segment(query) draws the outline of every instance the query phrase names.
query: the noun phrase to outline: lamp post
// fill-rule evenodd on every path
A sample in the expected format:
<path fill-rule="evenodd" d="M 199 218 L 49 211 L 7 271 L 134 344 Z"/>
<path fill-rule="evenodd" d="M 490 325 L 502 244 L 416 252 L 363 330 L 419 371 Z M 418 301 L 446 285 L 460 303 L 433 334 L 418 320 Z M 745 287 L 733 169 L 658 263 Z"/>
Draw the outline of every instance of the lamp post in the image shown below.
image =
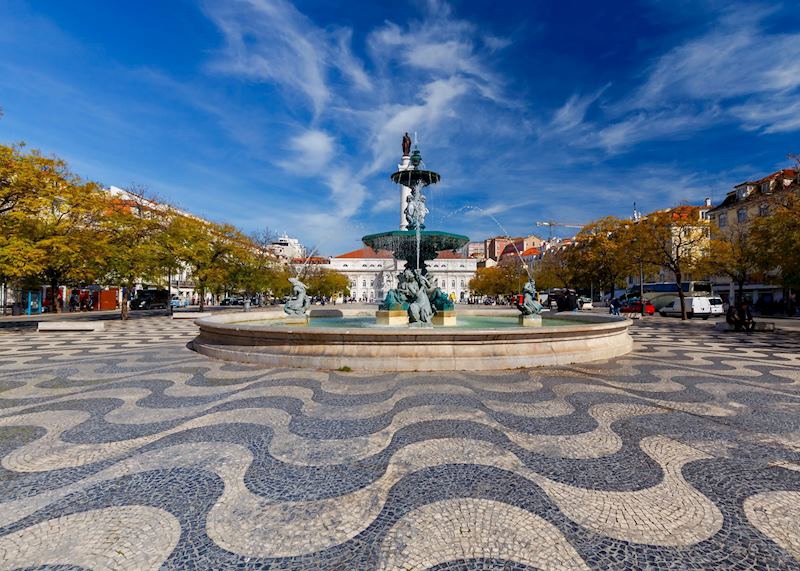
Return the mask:
<path fill-rule="evenodd" d="M 639 276 L 640 303 L 641 316 L 644 317 L 646 312 L 645 311 L 645 305 L 643 283 L 643 261 L 640 256 L 639 261 L 639 267 L 640 271 Z"/>

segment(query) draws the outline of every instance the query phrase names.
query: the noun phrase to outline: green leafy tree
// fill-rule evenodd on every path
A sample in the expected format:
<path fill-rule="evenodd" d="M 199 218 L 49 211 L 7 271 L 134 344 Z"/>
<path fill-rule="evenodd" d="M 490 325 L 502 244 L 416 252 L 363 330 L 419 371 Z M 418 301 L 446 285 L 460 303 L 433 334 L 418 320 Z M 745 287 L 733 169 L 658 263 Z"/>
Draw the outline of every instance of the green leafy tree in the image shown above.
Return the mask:
<path fill-rule="evenodd" d="M 513 295 L 519 292 L 527 279 L 525 271 L 521 263 L 515 261 L 487 268 L 479 268 L 476 273 L 475 277 L 470 280 L 469 285 L 469 289 L 476 295 L 495 297 Z"/>
<path fill-rule="evenodd" d="M 128 196 L 109 196 L 107 211 L 102 223 L 102 228 L 107 238 L 108 247 L 102 270 L 105 283 L 121 286 L 126 295 L 120 308 L 122 320 L 128 319 L 128 297 L 137 282 L 159 283 L 167 273 L 165 265 L 166 257 L 162 247 L 167 222 L 171 216 L 169 208 L 147 195 L 147 191 L 140 187 L 127 188 Z"/>
<path fill-rule="evenodd" d="M 170 253 L 180 262 L 186 265 L 190 271 L 200 298 L 200 312 L 205 308 L 205 293 L 222 291 L 231 280 L 231 273 L 235 267 L 237 255 L 242 256 L 242 245 L 246 240 L 243 235 L 230 225 L 219 225 L 183 216 L 175 216 L 167 226 L 165 237 L 170 243 Z"/>
<path fill-rule="evenodd" d="M 318 296 L 332 298 L 338 297 L 340 295 L 349 296 L 350 292 L 350 282 L 347 276 L 337 271 L 315 267 L 311 267 L 306 271 L 305 275 L 301 278 L 308 287 L 308 293 L 313 296 Z"/>

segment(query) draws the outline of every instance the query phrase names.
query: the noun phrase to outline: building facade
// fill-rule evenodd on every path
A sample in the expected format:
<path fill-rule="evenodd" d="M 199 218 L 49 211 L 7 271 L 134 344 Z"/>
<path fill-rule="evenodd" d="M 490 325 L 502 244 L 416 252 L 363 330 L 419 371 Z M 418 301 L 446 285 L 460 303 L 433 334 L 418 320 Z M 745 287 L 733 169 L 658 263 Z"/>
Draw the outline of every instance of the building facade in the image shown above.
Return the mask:
<path fill-rule="evenodd" d="M 405 260 L 396 260 L 390 251 L 376 251 L 369 247 L 365 247 L 331 258 L 328 267 L 347 276 L 350 282 L 350 297 L 360 302 L 373 303 L 382 301 L 390 289 L 397 287 L 397 276 L 404 270 Z M 440 288 L 453 300 L 457 302 L 466 301 L 470 294 L 469 281 L 475 276 L 478 260 L 466 257 L 462 254 L 445 251 L 427 263 L 428 277 L 433 285 Z"/>
<path fill-rule="evenodd" d="M 788 192 L 800 192 L 800 171 L 793 169 L 782 169 L 758 180 L 739 183 L 729 192 L 721 203 L 708 211 L 708 220 L 722 233 L 734 233 L 740 228 L 749 226 L 753 221 L 771 215 L 771 203 Z M 781 300 L 783 296 L 783 289 L 779 284 L 771 283 L 768 275 L 744 285 L 744 296 L 752 303 L 757 304 L 760 300 L 768 302 Z M 719 276 L 713 279 L 714 287 L 717 292 L 729 301 L 735 299 L 737 285 L 729 277 Z"/>

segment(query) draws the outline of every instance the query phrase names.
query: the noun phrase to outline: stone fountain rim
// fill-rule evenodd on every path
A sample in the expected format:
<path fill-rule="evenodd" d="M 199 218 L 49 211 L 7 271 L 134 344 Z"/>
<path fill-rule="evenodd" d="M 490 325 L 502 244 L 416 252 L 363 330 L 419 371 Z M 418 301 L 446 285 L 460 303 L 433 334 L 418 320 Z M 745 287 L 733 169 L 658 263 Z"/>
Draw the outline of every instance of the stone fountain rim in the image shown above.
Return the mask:
<path fill-rule="evenodd" d="M 287 319 L 286 315 L 279 309 L 247 312 L 225 313 L 200 318 L 194 321 L 199 327 L 236 336 L 238 331 L 245 335 L 259 333 L 263 337 L 283 337 L 290 335 L 302 338 L 326 338 L 334 339 L 345 337 L 352 339 L 360 336 L 370 338 L 416 338 L 423 337 L 428 340 L 451 339 L 468 340 L 472 338 L 515 339 L 558 337 L 596 333 L 607 334 L 616 330 L 626 329 L 633 323 L 629 318 L 619 316 L 563 312 L 552 314 L 561 320 L 575 321 L 579 324 L 542 327 L 516 327 L 461 329 L 449 327 L 419 328 L 412 327 L 338 328 L 304 326 L 299 327 L 288 324 L 284 326 L 247 324 L 247 321 Z M 360 317 L 374 315 L 367 309 L 346 309 L 332 310 L 311 309 L 310 317 Z M 459 309 L 456 314 L 484 316 L 519 316 L 517 310 Z M 546 321 L 550 316 L 544 315 Z"/>

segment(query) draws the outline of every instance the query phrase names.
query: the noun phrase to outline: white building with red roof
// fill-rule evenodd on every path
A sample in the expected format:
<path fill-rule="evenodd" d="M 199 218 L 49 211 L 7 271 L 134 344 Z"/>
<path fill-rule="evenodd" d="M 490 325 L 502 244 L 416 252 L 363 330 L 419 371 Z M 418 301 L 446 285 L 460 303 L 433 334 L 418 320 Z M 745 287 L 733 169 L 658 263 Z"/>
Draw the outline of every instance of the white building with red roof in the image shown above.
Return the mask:
<path fill-rule="evenodd" d="M 376 251 L 368 246 L 330 258 L 330 268 L 349 277 L 351 297 L 364 302 L 379 302 L 383 300 L 390 289 L 396 287 L 398 274 L 402 272 L 405 266 L 405 260 L 396 260 L 391 252 L 384 250 Z M 452 251 L 443 251 L 434 259 L 427 263 L 428 277 L 435 286 L 439 287 L 456 302 L 465 301 L 469 295 L 469 281 L 474 277 L 477 267 L 477 260 Z"/>

